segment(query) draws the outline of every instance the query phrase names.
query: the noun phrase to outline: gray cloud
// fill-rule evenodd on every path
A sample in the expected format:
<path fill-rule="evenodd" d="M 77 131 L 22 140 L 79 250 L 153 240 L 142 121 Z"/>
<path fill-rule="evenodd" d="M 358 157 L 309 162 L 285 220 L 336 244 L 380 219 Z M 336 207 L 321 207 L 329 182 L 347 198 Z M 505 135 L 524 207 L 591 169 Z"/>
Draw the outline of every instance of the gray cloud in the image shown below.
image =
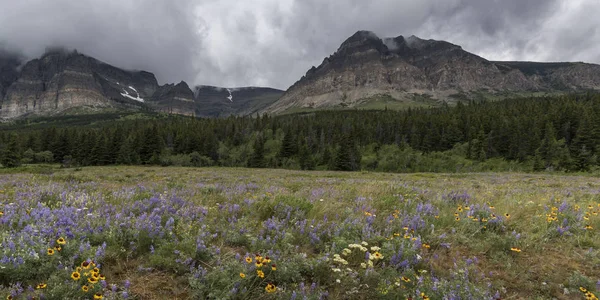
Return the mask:
<path fill-rule="evenodd" d="M 600 19 L 593 15 L 600 10 L 600 3 L 596 0 L 446 0 L 442 1 L 426 0 L 258 0 L 246 1 L 224 0 L 102 0 L 0 0 L 0 42 L 23 51 L 29 57 L 39 56 L 46 46 L 64 45 L 123 68 L 148 70 L 155 73 L 161 83 L 185 80 L 192 84 L 207 84 L 232 87 L 247 85 L 273 86 L 284 89 L 300 78 L 311 66 L 320 64 L 323 58 L 333 53 L 344 40 L 358 30 L 371 30 L 383 37 L 414 34 L 421 37 L 447 40 L 485 58 L 497 60 L 582 61 L 600 63 Z"/>

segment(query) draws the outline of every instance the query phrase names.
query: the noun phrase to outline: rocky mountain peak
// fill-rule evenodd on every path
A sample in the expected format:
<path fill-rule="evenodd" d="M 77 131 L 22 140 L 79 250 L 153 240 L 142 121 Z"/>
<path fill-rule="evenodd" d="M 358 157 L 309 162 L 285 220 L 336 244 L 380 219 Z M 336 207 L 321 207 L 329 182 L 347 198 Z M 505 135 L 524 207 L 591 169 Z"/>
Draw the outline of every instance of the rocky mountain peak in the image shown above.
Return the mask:
<path fill-rule="evenodd" d="M 362 53 L 370 50 L 374 50 L 380 53 L 385 53 L 387 49 L 382 40 L 374 33 L 370 31 L 358 31 L 353 35 L 341 44 L 336 54 L 339 56 L 350 55 L 358 53 Z"/>
<path fill-rule="evenodd" d="M 501 62 L 493 62 L 463 50 L 461 46 L 444 41 L 420 38 L 413 35 L 408 37 L 400 36 L 382 39 L 370 31 L 358 31 L 343 42 L 336 52 L 323 60 L 320 66 L 311 68 L 306 75 L 288 89 L 282 98 L 268 108 L 267 112 L 278 113 L 293 108 L 355 107 L 376 98 L 394 99 L 398 101 L 412 101 L 416 96 L 437 101 L 455 101 L 458 96 L 470 99 L 471 95 L 505 93 L 548 92 L 590 90 L 600 90 L 600 66 L 568 63 L 556 64 Z"/>

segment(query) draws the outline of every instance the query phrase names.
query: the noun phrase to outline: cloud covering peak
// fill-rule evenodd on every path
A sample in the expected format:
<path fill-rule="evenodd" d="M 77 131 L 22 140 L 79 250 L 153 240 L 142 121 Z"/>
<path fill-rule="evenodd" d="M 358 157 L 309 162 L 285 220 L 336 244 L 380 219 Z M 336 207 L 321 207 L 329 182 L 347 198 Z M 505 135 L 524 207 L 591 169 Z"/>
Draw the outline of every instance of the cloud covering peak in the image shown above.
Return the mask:
<path fill-rule="evenodd" d="M 0 0 L 0 46 L 17 51 L 30 58 L 40 56 L 48 46 L 65 46 L 122 68 L 146 70 L 155 73 L 160 83 L 187 81 L 190 85 L 205 84 L 220 86 L 269 86 L 285 89 L 303 75 L 311 66 L 316 65 L 337 49 L 342 42 L 358 30 L 369 30 L 381 37 L 409 36 L 414 34 L 422 38 L 445 40 L 461 46 L 466 50 L 492 60 L 580 61 L 600 63 L 600 20 L 594 14 L 600 11 L 600 2 L 595 0 L 506 0 L 502 1 L 458 0 L 439 1 L 379 0 L 260 0 L 246 1 L 224 0 L 105 0 L 101 1 L 89 0 Z"/>

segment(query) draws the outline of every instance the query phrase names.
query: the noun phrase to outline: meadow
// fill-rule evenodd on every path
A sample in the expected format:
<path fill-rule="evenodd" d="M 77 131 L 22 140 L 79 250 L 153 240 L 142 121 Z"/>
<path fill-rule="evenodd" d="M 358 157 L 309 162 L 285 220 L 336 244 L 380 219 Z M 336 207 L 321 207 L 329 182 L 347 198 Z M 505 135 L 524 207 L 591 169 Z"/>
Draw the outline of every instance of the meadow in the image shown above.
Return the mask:
<path fill-rule="evenodd" d="M 597 299 L 600 290 L 600 178 L 582 175 L 503 173 L 441 174 L 420 173 L 412 174 L 309 172 L 264 169 L 131 167 L 120 166 L 73 169 L 44 168 L 26 169 L 0 174 L 0 299 L 412 299 Z"/>

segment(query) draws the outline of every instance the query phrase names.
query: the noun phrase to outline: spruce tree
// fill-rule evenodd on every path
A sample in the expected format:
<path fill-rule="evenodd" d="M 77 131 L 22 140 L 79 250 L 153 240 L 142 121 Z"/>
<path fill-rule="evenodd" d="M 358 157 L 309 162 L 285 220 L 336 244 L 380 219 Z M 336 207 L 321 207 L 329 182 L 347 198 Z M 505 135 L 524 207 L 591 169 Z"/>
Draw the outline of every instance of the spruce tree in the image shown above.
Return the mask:
<path fill-rule="evenodd" d="M 266 165 L 265 161 L 264 146 L 264 140 L 261 134 L 255 139 L 253 147 L 253 152 L 248 165 L 252 168 L 264 168 Z"/>
<path fill-rule="evenodd" d="M 16 134 L 11 134 L 8 139 L 8 141 L 4 148 L 2 152 L 2 159 L 1 164 L 6 168 L 12 168 L 17 167 L 21 165 L 20 156 L 20 151 Z"/>

